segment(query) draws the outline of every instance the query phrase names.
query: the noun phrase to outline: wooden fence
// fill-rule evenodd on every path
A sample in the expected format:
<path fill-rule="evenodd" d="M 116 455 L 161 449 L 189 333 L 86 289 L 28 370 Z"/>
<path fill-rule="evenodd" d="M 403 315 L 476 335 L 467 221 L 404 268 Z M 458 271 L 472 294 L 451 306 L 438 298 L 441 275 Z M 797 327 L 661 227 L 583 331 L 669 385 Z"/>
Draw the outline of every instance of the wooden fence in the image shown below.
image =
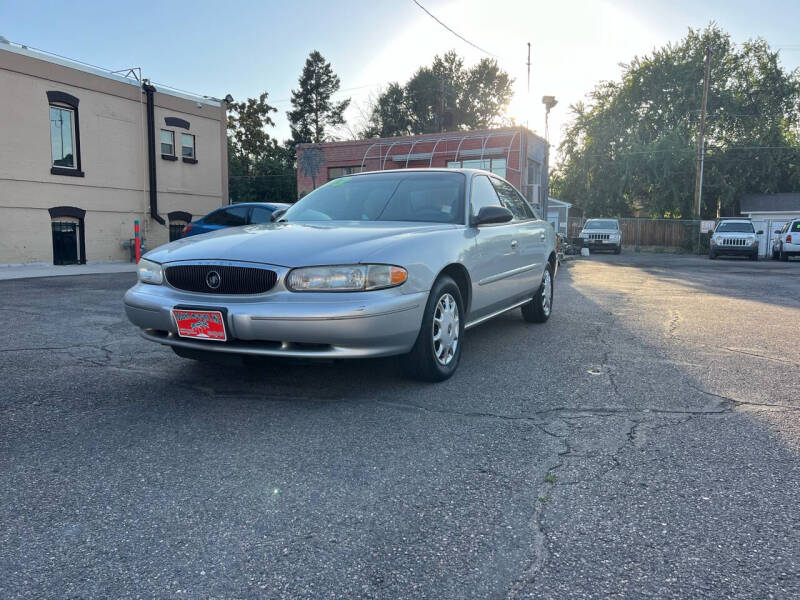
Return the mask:
<path fill-rule="evenodd" d="M 700 221 L 694 220 L 633 218 L 619 218 L 623 245 L 636 248 L 644 247 L 670 249 L 680 249 L 691 252 L 695 252 L 707 250 L 709 234 L 699 235 Z M 577 238 L 583 226 L 585 219 L 570 219 L 568 225 L 568 237 Z"/>

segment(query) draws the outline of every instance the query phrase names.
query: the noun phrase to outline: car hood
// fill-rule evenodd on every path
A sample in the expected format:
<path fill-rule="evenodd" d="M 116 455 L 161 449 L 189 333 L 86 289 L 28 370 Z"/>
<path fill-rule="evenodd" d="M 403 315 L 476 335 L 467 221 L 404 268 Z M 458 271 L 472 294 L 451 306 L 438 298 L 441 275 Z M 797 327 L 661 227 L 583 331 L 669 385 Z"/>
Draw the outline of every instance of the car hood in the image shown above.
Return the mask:
<path fill-rule="evenodd" d="M 371 255 L 382 248 L 405 237 L 411 241 L 415 236 L 460 227 L 452 224 L 331 221 L 322 223 L 272 223 L 223 229 L 216 232 L 185 238 L 157 248 L 146 254 L 145 258 L 161 263 L 186 260 L 223 260 L 256 262 L 288 267 L 334 264 L 349 264 L 363 262 Z"/>
<path fill-rule="evenodd" d="M 620 230 L 616 229 L 584 229 L 579 233 L 584 234 L 615 234 L 620 233 Z"/>
<path fill-rule="evenodd" d="M 737 238 L 745 238 L 754 237 L 757 235 L 753 232 L 716 232 L 712 235 L 720 237 Z"/>

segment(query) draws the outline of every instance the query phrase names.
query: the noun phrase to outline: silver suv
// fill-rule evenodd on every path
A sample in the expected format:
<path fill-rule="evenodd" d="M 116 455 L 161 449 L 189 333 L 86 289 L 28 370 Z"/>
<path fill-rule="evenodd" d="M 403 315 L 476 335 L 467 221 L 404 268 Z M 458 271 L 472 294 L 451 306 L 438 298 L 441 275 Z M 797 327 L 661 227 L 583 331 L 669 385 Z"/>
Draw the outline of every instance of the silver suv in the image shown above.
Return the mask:
<path fill-rule="evenodd" d="M 762 235 L 763 231 L 755 232 L 752 222 L 748 219 L 742 218 L 720 220 L 717 225 L 710 240 L 709 258 L 713 260 L 722 255 L 747 256 L 749 260 L 758 260 L 759 242 L 757 236 Z"/>
<path fill-rule="evenodd" d="M 618 219 L 605 219 L 593 218 L 586 221 L 579 236 L 582 241 L 583 246 L 595 250 L 608 250 L 612 251 L 616 254 L 620 254 L 621 250 L 621 231 Z"/>

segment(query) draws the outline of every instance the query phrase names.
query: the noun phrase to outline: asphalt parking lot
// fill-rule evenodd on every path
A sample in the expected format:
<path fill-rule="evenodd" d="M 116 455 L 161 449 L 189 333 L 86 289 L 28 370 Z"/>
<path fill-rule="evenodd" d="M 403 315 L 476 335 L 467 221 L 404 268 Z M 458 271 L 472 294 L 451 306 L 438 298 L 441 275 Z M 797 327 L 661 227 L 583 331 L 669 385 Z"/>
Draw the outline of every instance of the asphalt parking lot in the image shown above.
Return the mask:
<path fill-rule="evenodd" d="M 121 295 L 136 277 L 130 273 L 0 281 L 3 340 L 0 350 L 0 598 L 170 597 L 183 598 L 332 598 L 799 597 L 800 586 L 800 264 L 628 254 L 574 260 L 560 270 L 553 318 L 545 325 L 525 324 L 517 311 L 468 332 L 461 365 L 454 379 L 435 385 L 404 381 L 394 359 L 333 363 L 265 362 L 248 366 L 196 364 L 141 339 L 123 316 Z"/>

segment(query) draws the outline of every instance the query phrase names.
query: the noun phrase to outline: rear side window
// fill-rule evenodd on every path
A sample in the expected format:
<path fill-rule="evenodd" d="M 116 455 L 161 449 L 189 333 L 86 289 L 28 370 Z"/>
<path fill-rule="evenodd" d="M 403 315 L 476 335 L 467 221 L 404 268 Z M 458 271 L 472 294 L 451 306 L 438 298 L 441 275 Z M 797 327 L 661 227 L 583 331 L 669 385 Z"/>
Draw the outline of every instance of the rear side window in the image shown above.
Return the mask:
<path fill-rule="evenodd" d="M 240 206 L 223 209 L 209 215 L 205 220 L 206 223 L 211 225 L 232 226 L 239 226 L 247 224 L 247 217 L 249 210 L 249 206 Z"/>
<path fill-rule="evenodd" d="M 800 232 L 800 221 L 796 221 L 792 223 L 790 230 L 793 232 Z"/>
<path fill-rule="evenodd" d="M 491 181 L 497 192 L 503 205 L 511 211 L 515 218 L 521 220 L 530 219 L 534 217 L 533 212 L 524 200 L 511 185 L 494 177 Z"/>
<path fill-rule="evenodd" d="M 250 222 L 254 224 L 263 223 L 267 223 L 271 222 L 271 218 L 273 211 L 264 207 L 257 206 L 253 208 L 251 216 Z"/>

